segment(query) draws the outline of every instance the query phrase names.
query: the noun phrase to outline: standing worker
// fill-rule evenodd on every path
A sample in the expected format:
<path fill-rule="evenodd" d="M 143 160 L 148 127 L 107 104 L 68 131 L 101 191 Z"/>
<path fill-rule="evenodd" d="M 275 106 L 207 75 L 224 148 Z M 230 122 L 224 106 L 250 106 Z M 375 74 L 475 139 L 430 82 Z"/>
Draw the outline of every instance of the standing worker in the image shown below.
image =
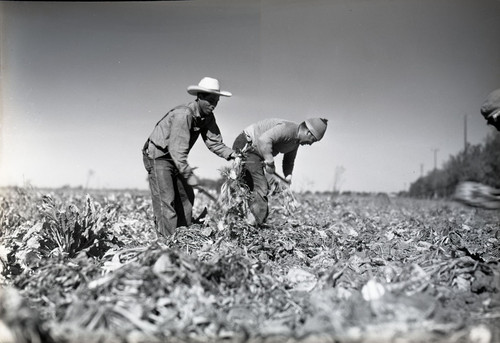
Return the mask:
<path fill-rule="evenodd" d="M 149 185 L 151 190 L 155 224 L 158 233 L 166 237 L 172 235 L 177 227 L 191 225 L 192 217 L 192 208 L 195 196 L 193 188 L 198 186 L 199 181 L 187 161 L 188 154 L 198 138 L 200 134 L 209 150 L 227 160 L 237 157 L 234 151 L 223 143 L 222 137 L 213 112 L 218 103 L 220 96 L 231 97 L 230 92 L 220 90 L 220 85 L 217 79 L 205 77 L 196 85 L 188 86 L 187 93 L 196 96 L 196 100 L 176 107 L 169 111 L 156 125 L 143 147 L 143 161 L 148 174 Z"/>
<path fill-rule="evenodd" d="M 252 216 L 247 217 L 247 222 L 251 225 L 260 225 L 265 221 L 268 215 L 268 200 L 267 196 L 269 188 L 265 173 L 273 175 L 275 171 L 274 157 L 279 153 L 283 153 L 283 173 L 287 182 L 291 183 L 293 168 L 299 145 L 309 145 L 322 139 L 327 127 L 327 119 L 319 118 L 311 118 L 299 124 L 287 120 L 272 118 L 260 121 L 249 126 L 235 139 L 233 146 L 234 151 L 241 151 L 247 144 L 251 146 L 243 155 L 243 179 L 251 192 L 250 209 Z"/>

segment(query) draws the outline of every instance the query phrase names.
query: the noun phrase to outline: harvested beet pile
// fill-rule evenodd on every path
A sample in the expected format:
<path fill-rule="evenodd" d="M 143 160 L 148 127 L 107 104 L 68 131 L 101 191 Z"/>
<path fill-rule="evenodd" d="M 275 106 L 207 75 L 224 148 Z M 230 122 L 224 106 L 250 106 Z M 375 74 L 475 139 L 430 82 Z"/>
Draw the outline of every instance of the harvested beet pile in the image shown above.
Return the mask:
<path fill-rule="evenodd" d="M 158 239 L 153 231 L 149 194 L 119 192 L 86 196 L 79 194 L 44 192 L 26 189 L 11 189 L 0 194 L 0 253 L 3 285 L 0 296 L 0 341 L 35 342 L 386 342 L 500 342 L 500 216 L 498 212 L 467 208 L 451 202 L 392 198 L 382 195 L 359 196 L 295 195 L 299 205 L 290 214 L 276 198 L 268 225 L 259 229 L 248 226 L 236 214 L 229 216 L 226 208 L 218 207 L 202 194 L 197 197 L 196 212 L 209 207 L 206 223 L 180 228 L 170 239 Z"/>

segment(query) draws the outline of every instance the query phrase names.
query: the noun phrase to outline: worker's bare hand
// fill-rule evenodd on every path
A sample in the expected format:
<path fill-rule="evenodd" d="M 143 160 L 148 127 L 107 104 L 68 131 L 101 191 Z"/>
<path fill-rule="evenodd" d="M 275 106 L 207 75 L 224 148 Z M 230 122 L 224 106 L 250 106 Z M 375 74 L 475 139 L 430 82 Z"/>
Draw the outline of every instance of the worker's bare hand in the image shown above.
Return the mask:
<path fill-rule="evenodd" d="M 275 167 L 274 163 L 266 163 L 264 164 L 265 166 L 265 172 L 269 174 L 275 174 Z"/>
<path fill-rule="evenodd" d="M 199 185 L 199 181 L 198 177 L 197 177 L 193 174 L 191 174 L 187 180 L 187 184 L 193 187 L 197 187 Z"/>

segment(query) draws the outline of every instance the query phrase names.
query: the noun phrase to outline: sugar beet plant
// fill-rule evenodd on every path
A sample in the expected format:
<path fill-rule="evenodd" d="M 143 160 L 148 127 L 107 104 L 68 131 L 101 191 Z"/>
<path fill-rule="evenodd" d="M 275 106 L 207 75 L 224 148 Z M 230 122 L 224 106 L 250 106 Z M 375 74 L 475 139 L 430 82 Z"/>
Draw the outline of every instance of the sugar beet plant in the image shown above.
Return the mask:
<path fill-rule="evenodd" d="M 103 207 L 94 201 L 87 195 L 83 203 L 84 211 L 80 212 L 77 206 L 73 204 L 65 207 L 55 201 L 51 195 L 43 195 L 32 202 L 37 203 L 38 212 L 34 220 L 26 220 L 3 228 L 0 240 L 0 281 L 11 279 L 24 272 L 37 269 L 43 260 L 50 258 L 65 259 L 75 257 L 82 252 L 90 257 L 101 258 L 112 247 L 121 246 L 113 231 L 113 225 L 116 221 L 118 206 L 110 205 Z"/>
<path fill-rule="evenodd" d="M 88 194 L 86 197 L 84 210 L 82 214 L 74 203 L 67 206 L 65 211 L 59 211 L 52 197 L 46 194 L 42 200 L 43 202 L 41 207 L 43 219 L 41 236 L 48 255 L 65 256 L 72 258 L 82 252 L 86 252 L 89 256 L 101 258 L 110 247 L 118 242 L 116 238 L 111 234 L 109 229 L 116 214 L 117 209 L 112 207 L 102 208 L 99 204 L 94 202 Z"/>
<path fill-rule="evenodd" d="M 245 159 L 238 158 L 233 161 L 232 166 L 221 169 L 221 175 L 224 181 L 221 187 L 220 193 L 218 201 L 219 205 L 219 217 L 223 217 L 222 222 L 228 224 L 240 222 L 242 218 L 251 220 L 252 214 L 250 210 L 251 194 L 249 188 L 244 181 L 245 173 L 244 169 Z M 298 203 L 290 188 L 290 184 L 285 182 L 276 176 L 265 174 L 270 186 L 267 195 L 269 199 L 285 211 L 289 216 L 296 210 Z M 243 156 L 248 152 L 250 146 L 246 145 L 240 152 Z"/>
<path fill-rule="evenodd" d="M 121 238 L 115 227 L 123 204 L 114 202 L 102 206 L 90 197 L 72 196 L 61 201 L 57 196 L 37 194 L 32 204 L 38 208 L 37 216 L 18 225 L 6 227 L 4 236 L 0 237 L 0 285 L 8 287 L 12 286 L 21 290 L 21 294 L 34 294 L 27 303 L 17 301 L 12 294 L 0 287 L 0 321 L 8 326 L 10 332 L 15 334 L 16 339 L 7 337 L 7 341 L 18 342 L 55 342 L 49 337 L 45 336 L 45 327 L 38 325 L 41 319 L 49 321 L 62 319 L 69 305 L 74 302 L 71 291 L 84 287 L 97 272 L 102 258 L 109 249 L 124 246 L 117 238 Z M 35 306 L 41 308 L 34 317 L 31 309 Z M 13 197 L 14 202 L 18 199 Z"/>
<path fill-rule="evenodd" d="M 221 175 L 225 181 L 222 185 L 219 197 L 220 209 L 221 214 L 226 222 L 228 222 L 235 219 L 232 217 L 240 218 L 244 218 L 250 213 L 249 208 L 250 197 L 248 188 L 243 181 L 242 161 L 239 159 L 234 161 L 231 167 L 221 169 Z"/>

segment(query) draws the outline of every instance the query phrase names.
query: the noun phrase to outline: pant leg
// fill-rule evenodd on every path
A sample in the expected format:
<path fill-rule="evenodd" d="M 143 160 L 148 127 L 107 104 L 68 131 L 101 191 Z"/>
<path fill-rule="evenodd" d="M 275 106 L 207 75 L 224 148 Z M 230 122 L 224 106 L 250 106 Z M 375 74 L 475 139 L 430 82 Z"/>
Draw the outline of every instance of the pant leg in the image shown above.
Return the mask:
<path fill-rule="evenodd" d="M 160 213 L 159 200 L 159 192 L 156 183 L 154 175 L 152 175 L 153 169 L 153 159 L 150 159 L 147 154 L 143 150 L 143 163 L 146 170 L 148 174 L 148 182 L 152 197 L 153 214 L 154 218 L 155 228 L 157 227 L 157 222 L 156 218 L 158 218 Z"/>
<path fill-rule="evenodd" d="M 257 224 L 262 224 L 266 219 L 268 215 L 268 200 L 267 196 L 269 188 L 267 180 L 264 173 L 262 158 L 256 154 L 251 152 L 247 154 L 245 166 L 245 178 L 246 182 L 252 192 L 250 208 L 255 218 Z"/>
<path fill-rule="evenodd" d="M 175 208 L 176 189 L 175 178 L 176 169 L 172 161 L 160 158 L 152 160 L 152 169 L 148 176 L 152 197 L 153 205 L 153 209 L 155 217 L 156 228 L 159 234 L 167 237 L 173 234 L 175 229 L 177 226 L 177 214 Z"/>
<path fill-rule="evenodd" d="M 192 223 L 192 210 L 194 202 L 195 197 L 193 187 L 187 184 L 187 180 L 184 179 L 181 175 L 177 175 L 176 180 L 176 197 L 175 206 L 176 212 L 178 216 L 177 223 L 177 227 L 184 226 L 190 226 Z"/>
<path fill-rule="evenodd" d="M 255 218 L 257 224 L 262 224 L 266 219 L 268 215 L 268 200 L 267 195 L 269 187 L 264 173 L 262 157 L 251 149 L 246 152 L 243 169 L 244 174 L 243 179 L 251 191 L 251 198 L 250 209 Z M 233 149 L 238 150 L 243 148 L 247 142 L 244 133 L 241 133 L 235 140 L 233 144 Z"/>

